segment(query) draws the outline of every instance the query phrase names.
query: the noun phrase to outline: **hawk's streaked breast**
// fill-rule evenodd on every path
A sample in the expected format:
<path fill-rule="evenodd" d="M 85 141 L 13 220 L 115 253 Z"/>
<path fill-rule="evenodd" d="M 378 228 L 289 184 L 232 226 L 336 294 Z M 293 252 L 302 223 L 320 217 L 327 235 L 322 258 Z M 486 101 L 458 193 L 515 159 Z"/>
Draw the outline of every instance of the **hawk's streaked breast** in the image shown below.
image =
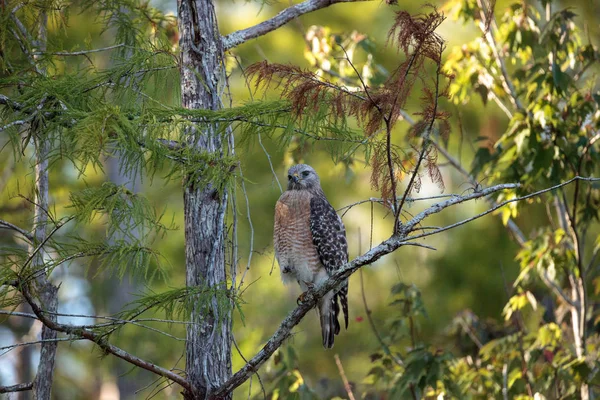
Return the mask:
<path fill-rule="evenodd" d="M 295 281 L 313 283 L 315 275 L 322 268 L 317 251 L 313 243 L 313 239 L 310 227 L 310 202 L 312 195 L 307 191 L 292 190 L 284 193 L 277 202 L 275 210 L 274 242 L 275 252 L 282 274 L 282 278 L 286 283 Z"/>
<path fill-rule="evenodd" d="M 274 243 L 276 257 L 280 266 L 282 280 L 287 283 L 296 279 L 304 292 L 312 286 L 318 286 L 338 271 L 348 260 L 347 243 L 345 229 L 342 221 L 326 198 L 315 170 L 308 165 L 298 164 L 288 169 L 288 190 L 282 194 L 275 207 Z M 340 331 L 338 316 L 340 312 L 340 304 L 344 314 L 344 323 L 348 327 L 348 282 L 346 278 L 339 286 L 328 292 L 319 299 L 316 307 L 319 314 L 324 348 L 331 348 L 334 344 L 334 338 Z"/>

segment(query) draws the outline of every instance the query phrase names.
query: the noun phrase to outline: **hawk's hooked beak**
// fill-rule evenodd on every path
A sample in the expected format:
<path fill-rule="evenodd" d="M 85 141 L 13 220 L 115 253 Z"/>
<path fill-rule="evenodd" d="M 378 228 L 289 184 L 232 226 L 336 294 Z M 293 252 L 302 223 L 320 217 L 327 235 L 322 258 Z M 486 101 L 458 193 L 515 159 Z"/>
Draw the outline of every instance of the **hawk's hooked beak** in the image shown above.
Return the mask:
<path fill-rule="evenodd" d="M 298 174 L 296 173 L 292 175 L 292 179 L 294 182 L 295 183 L 299 183 L 300 180 Z"/>

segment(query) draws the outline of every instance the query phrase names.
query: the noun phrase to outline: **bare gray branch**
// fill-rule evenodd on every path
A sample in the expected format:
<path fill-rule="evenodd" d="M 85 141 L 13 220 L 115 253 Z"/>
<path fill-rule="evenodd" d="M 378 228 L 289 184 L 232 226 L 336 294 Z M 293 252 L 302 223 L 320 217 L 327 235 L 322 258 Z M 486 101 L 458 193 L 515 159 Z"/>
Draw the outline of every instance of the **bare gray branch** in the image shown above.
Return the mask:
<path fill-rule="evenodd" d="M 228 50 L 241 44 L 247 41 L 264 35 L 286 24 L 292 20 L 304 14 L 318 10 L 338 3 L 342 3 L 362 1 L 371 1 L 369 0 L 307 0 L 299 4 L 291 6 L 282 11 L 272 18 L 262 22 L 254 26 L 241 30 L 232 33 L 223 37 L 223 49 Z"/>
<path fill-rule="evenodd" d="M 30 383 L 15 384 L 17 385 L 7 386 L 0 386 L 0 394 L 3 393 L 7 393 L 25 391 L 31 390 L 33 386 L 33 382 L 28 382 Z"/>

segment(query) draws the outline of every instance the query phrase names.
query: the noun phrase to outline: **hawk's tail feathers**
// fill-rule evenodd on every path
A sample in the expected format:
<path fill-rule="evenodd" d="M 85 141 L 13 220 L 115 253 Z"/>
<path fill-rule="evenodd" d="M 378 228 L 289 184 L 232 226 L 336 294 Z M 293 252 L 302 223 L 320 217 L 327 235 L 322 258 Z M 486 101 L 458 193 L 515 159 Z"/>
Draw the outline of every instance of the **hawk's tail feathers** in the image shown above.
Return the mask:
<path fill-rule="evenodd" d="M 333 348 L 335 335 L 339 333 L 340 327 L 337 317 L 339 310 L 337 302 L 337 297 L 334 295 L 330 295 L 324 297 L 319 303 L 318 307 L 322 334 L 323 346 L 326 348 Z"/>
<path fill-rule="evenodd" d="M 340 287 L 339 291 L 337 292 L 337 296 L 339 296 L 339 298 L 342 309 L 344 316 L 345 327 L 347 330 L 348 326 L 348 320 L 349 316 L 348 305 L 348 281 L 346 281 L 344 285 Z M 337 309 L 336 318 L 337 320 L 337 313 L 339 313 L 339 307 Z"/>

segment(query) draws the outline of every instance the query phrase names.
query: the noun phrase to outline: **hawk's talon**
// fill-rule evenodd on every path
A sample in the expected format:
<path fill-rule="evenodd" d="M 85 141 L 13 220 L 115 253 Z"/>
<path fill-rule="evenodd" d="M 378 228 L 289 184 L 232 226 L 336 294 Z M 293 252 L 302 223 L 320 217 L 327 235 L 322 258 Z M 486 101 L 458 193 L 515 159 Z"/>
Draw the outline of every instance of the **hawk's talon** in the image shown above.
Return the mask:
<path fill-rule="evenodd" d="M 297 305 L 300 306 L 304 301 L 306 297 L 307 292 L 302 292 L 297 299 Z"/>
<path fill-rule="evenodd" d="M 305 292 L 301 293 L 297 300 L 297 305 L 301 305 L 304 301 L 305 300 L 308 293 L 308 291 L 312 290 L 314 287 L 315 286 L 314 283 L 310 282 L 303 281 L 304 285 L 306 285 L 306 286 L 308 290 Z"/>

